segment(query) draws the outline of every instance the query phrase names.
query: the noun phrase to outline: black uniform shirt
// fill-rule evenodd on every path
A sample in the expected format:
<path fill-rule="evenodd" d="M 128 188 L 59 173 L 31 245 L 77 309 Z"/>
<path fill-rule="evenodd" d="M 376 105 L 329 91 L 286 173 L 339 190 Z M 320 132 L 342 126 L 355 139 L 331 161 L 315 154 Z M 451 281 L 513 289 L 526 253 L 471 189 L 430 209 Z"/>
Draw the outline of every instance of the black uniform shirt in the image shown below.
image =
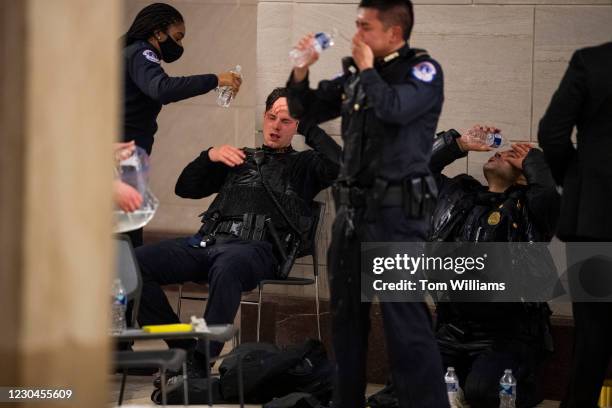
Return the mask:
<path fill-rule="evenodd" d="M 124 48 L 124 127 L 123 140 L 128 141 L 135 140 L 137 145 L 141 147 L 150 154 L 154 140 L 153 137 L 157 130 L 157 124 L 156 120 L 162 105 L 178 101 L 206 93 L 215 88 L 218 83 L 217 75 L 212 74 L 198 75 L 183 77 L 169 77 L 160 65 L 161 57 L 156 49 L 146 41 L 137 41 Z"/>
<path fill-rule="evenodd" d="M 298 84 L 293 81 L 293 72 L 287 84 L 289 91 L 288 102 L 291 113 L 301 120 L 309 120 L 320 123 L 342 115 L 342 135 L 344 143 L 340 179 L 356 178 L 364 186 L 374 177 L 379 177 L 395 183 L 409 176 L 425 175 L 429 173 L 428 165 L 431 154 L 433 138 L 443 103 L 443 74 L 440 65 L 425 53 L 411 48 L 406 44 L 395 52 L 376 62 L 374 68 L 358 73 L 345 65 L 344 75 L 328 81 L 321 81 L 317 89 L 310 89 L 308 76 Z"/>

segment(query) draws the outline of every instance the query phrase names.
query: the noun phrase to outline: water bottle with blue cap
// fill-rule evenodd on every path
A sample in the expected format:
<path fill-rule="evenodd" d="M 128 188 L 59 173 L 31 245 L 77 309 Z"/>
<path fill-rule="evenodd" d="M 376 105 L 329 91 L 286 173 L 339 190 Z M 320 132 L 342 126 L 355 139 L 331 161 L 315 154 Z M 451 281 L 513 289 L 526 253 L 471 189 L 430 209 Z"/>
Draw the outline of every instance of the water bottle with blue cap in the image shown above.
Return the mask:
<path fill-rule="evenodd" d="M 468 141 L 472 143 L 476 143 L 481 144 L 488 146 L 492 148 L 499 148 L 505 146 L 504 140 L 502 134 L 499 132 L 495 132 L 480 128 L 471 128 L 467 133 Z"/>
<path fill-rule="evenodd" d="M 311 46 L 304 49 L 293 48 L 289 54 L 292 66 L 300 68 L 304 67 L 314 52 L 315 53 L 319 54 L 324 50 L 328 49 L 335 44 L 335 39 L 337 35 L 338 31 L 334 28 L 331 33 L 321 32 L 315 34 Z"/>
<path fill-rule="evenodd" d="M 500 390 L 499 394 L 500 400 L 499 408 L 515 408 L 516 396 L 516 388 L 517 382 L 513 375 L 511 369 L 505 369 L 504 374 L 500 380 Z"/>
<path fill-rule="evenodd" d="M 450 408 L 458 408 L 459 381 L 455 371 L 454 367 L 448 367 L 447 371 L 444 377 L 447 389 L 447 393 L 449 400 Z"/>

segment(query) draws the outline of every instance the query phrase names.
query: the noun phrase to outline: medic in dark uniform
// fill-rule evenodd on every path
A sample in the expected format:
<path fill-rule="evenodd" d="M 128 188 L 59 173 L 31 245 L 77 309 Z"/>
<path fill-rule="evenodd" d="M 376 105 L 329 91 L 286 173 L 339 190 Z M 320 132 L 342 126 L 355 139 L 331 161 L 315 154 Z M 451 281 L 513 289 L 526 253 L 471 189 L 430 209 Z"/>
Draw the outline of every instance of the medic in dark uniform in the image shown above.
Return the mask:
<path fill-rule="evenodd" d="M 155 3 L 146 7 L 139 12 L 125 36 L 125 47 L 123 51 L 124 67 L 124 109 L 123 138 L 125 142 L 135 140 L 136 145 L 144 149 L 147 154 L 151 154 L 155 134 L 158 128 L 157 117 L 163 105 L 207 93 L 218 86 L 232 86 L 237 93 L 242 81 L 239 75 L 227 72 L 216 75 L 212 74 L 196 75 L 184 77 L 171 77 L 166 74 L 161 65 L 161 61 L 168 63 L 178 60 L 184 52 L 182 42 L 186 31 L 183 16 L 174 8 L 164 3 Z M 142 229 L 130 233 L 134 246 L 142 245 Z"/>
<path fill-rule="evenodd" d="M 334 223 L 328 258 L 333 318 L 333 340 L 338 371 L 334 408 L 358 408 L 364 406 L 366 359 L 370 304 L 360 302 L 360 247 L 362 242 L 426 241 L 430 216 L 436 193 L 436 186 L 429 169 L 429 161 L 436 127 L 443 103 L 443 77 L 440 65 L 424 51 L 411 48 L 407 43 L 413 23 L 412 3 L 408 0 L 362 0 L 358 8 L 357 30 L 352 43 L 352 58 L 343 59 L 344 74 L 333 80 L 320 82 L 316 91 L 309 88 L 308 67 L 318 59 L 316 54 L 302 67 L 295 67 L 289 80 L 289 105 L 292 115 L 298 118 L 319 123 L 341 116 L 344 145 L 339 179 L 334 188 L 337 216 Z M 400 407 L 438 408 L 449 406 L 444 384 L 441 358 L 432 331 L 430 314 L 424 303 L 381 303 L 392 374 L 399 393 Z M 304 49 L 313 38 L 306 36 L 297 47 Z"/>

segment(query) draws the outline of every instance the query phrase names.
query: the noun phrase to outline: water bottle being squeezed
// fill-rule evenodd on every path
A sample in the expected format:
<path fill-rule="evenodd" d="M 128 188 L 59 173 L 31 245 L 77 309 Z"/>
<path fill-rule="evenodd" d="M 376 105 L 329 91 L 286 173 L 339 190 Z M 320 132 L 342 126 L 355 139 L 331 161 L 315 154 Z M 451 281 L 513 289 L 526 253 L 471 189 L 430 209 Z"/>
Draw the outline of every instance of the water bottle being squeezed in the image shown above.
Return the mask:
<path fill-rule="evenodd" d="M 229 107 L 231 102 L 235 96 L 235 92 L 231 86 L 224 86 L 220 87 L 217 87 L 216 90 L 218 92 L 217 103 L 219 106 L 227 108 Z M 234 69 L 229 72 L 236 74 L 241 75 L 241 66 L 237 65 Z"/>
<path fill-rule="evenodd" d="M 304 67 L 309 59 L 310 59 L 313 53 L 318 53 L 318 54 L 334 45 L 338 32 L 338 30 L 334 28 L 331 33 L 319 32 L 314 37 L 311 46 L 304 49 L 293 48 L 289 53 L 289 56 L 292 66 L 300 68 Z"/>
<path fill-rule="evenodd" d="M 468 140 L 473 143 L 483 144 L 492 148 L 499 148 L 505 146 L 503 137 L 500 132 L 493 132 L 478 128 L 474 129 L 470 129 L 467 134 Z"/>

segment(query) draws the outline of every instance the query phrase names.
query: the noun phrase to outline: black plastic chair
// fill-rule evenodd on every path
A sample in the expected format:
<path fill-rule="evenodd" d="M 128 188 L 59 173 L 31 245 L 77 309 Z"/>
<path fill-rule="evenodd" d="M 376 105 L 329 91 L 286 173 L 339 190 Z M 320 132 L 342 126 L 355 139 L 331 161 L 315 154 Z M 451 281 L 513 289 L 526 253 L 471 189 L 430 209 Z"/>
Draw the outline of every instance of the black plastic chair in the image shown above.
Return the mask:
<path fill-rule="evenodd" d="M 114 356 L 114 363 L 116 368 L 122 371 L 122 377 L 118 405 L 122 405 L 128 369 L 155 368 L 159 369 L 161 376 L 162 403 L 165 407 L 167 402 L 166 375 L 167 370 L 179 371 L 182 367 L 183 374 L 184 402 L 188 406 L 188 382 L 186 366 L 186 351 L 181 349 L 171 349 L 167 350 L 143 351 L 115 351 Z M 117 274 L 125 289 L 128 302 L 133 302 L 133 309 L 129 327 L 135 327 L 142 288 L 141 276 L 130 239 L 124 235 L 120 235 L 116 237 L 117 251 Z M 120 335 L 113 336 L 117 340 Z"/>
<path fill-rule="evenodd" d="M 263 290 L 266 285 L 276 285 L 299 286 L 315 285 L 315 302 L 318 339 L 321 340 L 320 311 L 319 286 L 318 283 L 319 273 L 318 266 L 317 243 L 325 212 L 325 202 L 313 201 L 311 208 L 313 216 L 313 222 L 309 237 L 312 244 L 311 250 L 306 253 L 299 253 L 299 259 L 311 255 L 313 262 L 313 278 L 288 277 L 287 279 L 263 280 L 258 285 L 258 301 L 242 300 L 241 304 L 257 305 L 257 327 L 256 338 L 259 343 L 260 338 L 261 313 Z M 182 301 L 184 299 L 189 300 L 204 301 L 208 300 L 206 296 L 183 296 L 183 285 L 179 285 L 179 289 L 177 305 L 177 313 L 180 317 Z M 200 285 L 206 285 L 206 283 L 194 282 Z"/>

